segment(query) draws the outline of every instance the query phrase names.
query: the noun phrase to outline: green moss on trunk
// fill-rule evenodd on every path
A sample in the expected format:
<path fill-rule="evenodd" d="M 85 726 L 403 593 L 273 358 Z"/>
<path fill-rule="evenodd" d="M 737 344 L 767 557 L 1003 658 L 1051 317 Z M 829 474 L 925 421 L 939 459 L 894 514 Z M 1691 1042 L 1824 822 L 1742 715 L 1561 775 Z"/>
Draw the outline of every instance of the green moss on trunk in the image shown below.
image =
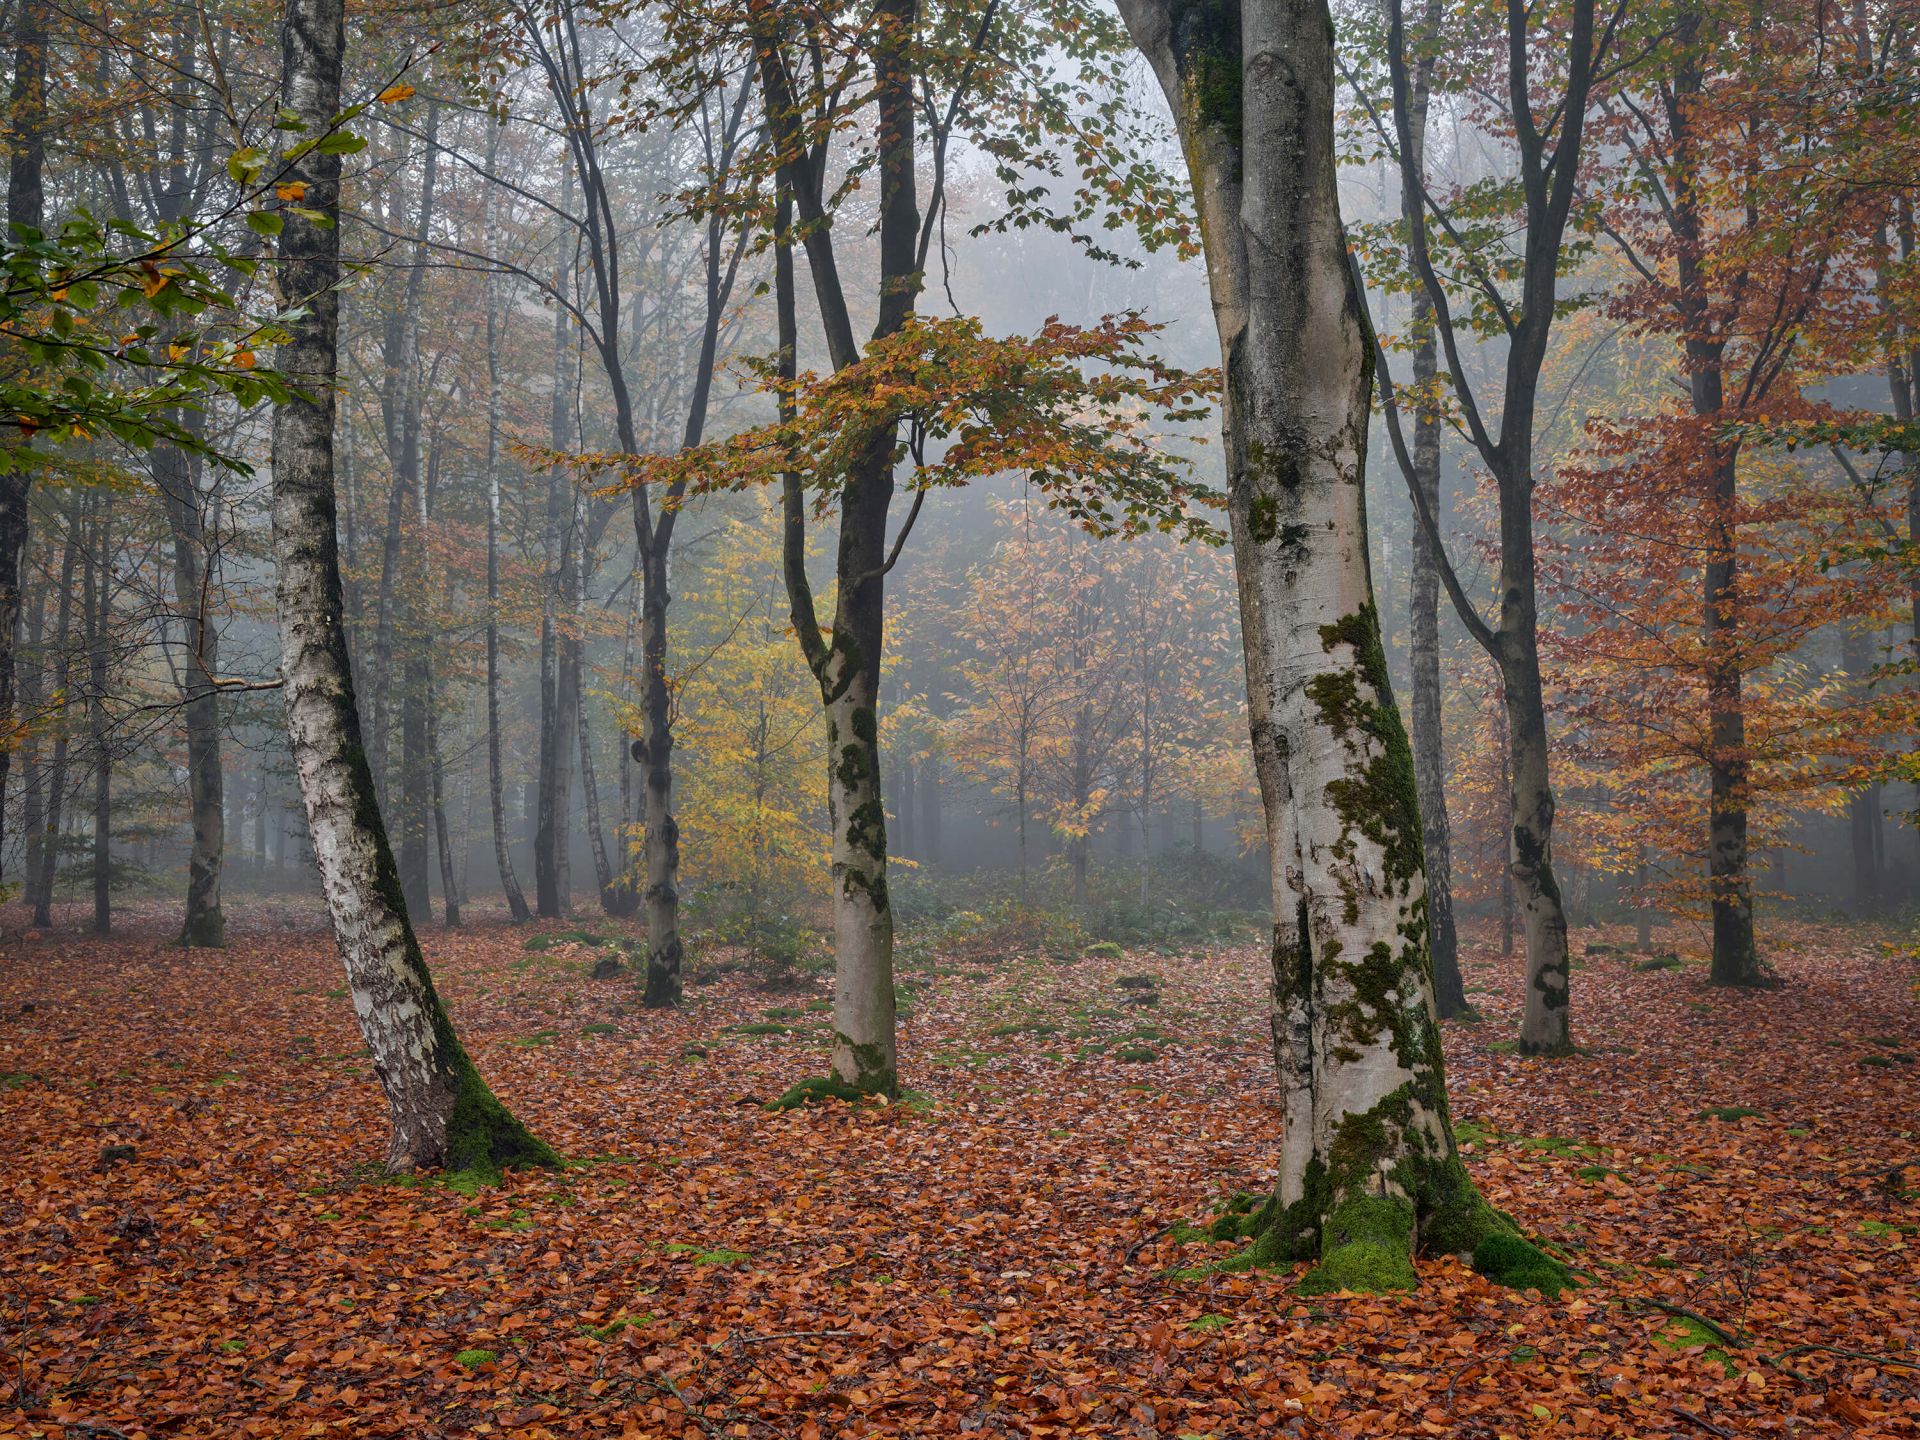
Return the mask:
<path fill-rule="evenodd" d="M 563 1161 L 553 1149 L 535 1136 L 496 1098 L 459 1042 L 436 999 L 436 1027 L 450 1062 L 455 1085 L 455 1100 L 448 1120 L 444 1169 L 474 1174 L 495 1184 L 507 1168 L 561 1168 Z"/>
<path fill-rule="evenodd" d="M 1323 1160 L 1310 1160 L 1302 1197 L 1283 1210 L 1274 1197 L 1255 1210 L 1231 1210 L 1213 1227 L 1216 1238 L 1247 1237 L 1252 1243 L 1233 1268 L 1317 1262 L 1299 1286 L 1303 1293 L 1405 1290 L 1418 1284 L 1412 1260 L 1418 1255 L 1470 1257 L 1475 1268 L 1498 1283 L 1555 1295 L 1573 1283 L 1569 1269 L 1532 1244 L 1479 1194 L 1453 1146 L 1417 1122 L 1412 1087 L 1402 1087 L 1367 1112 L 1346 1116 Z"/>
<path fill-rule="evenodd" d="M 776 1099 L 767 1103 L 765 1107 L 769 1111 L 780 1112 L 830 1100 L 855 1103 L 873 1098 L 877 1092 L 863 1089 L 834 1075 L 814 1077 L 798 1083 Z"/>

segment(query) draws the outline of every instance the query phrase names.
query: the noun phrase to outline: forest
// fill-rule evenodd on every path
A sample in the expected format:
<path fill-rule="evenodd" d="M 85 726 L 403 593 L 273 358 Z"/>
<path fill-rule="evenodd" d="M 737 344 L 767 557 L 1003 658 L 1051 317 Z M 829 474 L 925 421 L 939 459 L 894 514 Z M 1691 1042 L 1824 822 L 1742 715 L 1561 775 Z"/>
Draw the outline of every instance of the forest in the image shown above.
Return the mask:
<path fill-rule="evenodd" d="M 1920 1431 L 1920 13 L 1892 0 L 173 0 L 0 0 L 7 164 L 0 326 L 0 1437 L 870 1437 L 1893 1436 Z"/>

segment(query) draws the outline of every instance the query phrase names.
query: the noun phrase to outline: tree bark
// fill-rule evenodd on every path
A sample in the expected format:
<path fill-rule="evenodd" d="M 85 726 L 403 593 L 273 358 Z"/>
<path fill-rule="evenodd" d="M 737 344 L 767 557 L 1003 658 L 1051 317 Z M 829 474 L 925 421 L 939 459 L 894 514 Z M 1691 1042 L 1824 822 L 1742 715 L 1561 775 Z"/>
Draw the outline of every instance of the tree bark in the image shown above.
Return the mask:
<path fill-rule="evenodd" d="M 648 948 L 644 1003 L 654 1009 L 679 1003 L 683 948 L 678 925 L 678 892 L 679 832 L 673 812 L 671 694 L 666 673 L 668 588 L 664 554 L 655 562 L 643 549 L 641 587 L 641 734 L 633 743 L 631 757 L 639 765 L 643 792 L 645 887 L 644 893 Z"/>
<path fill-rule="evenodd" d="M 499 660 L 500 561 L 499 553 L 500 495 L 499 453 L 502 424 L 501 368 L 504 342 L 499 278 L 491 269 L 486 276 L 487 435 L 486 440 L 487 530 L 486 695 L 489 807 L 496 866 L 513 922 L 521 923 L 532 917 L 513 866 L 506 829 L 500 713 Z M 499 253 L 498 234 L 494 205 L 494 185 L 482 186 L 483 224 L 489 254 Z M 490 126 L 487 168 L 491 174 L 497 161 L 498 126 Z"/>
<path fill-rule="evenodd" d="M 562 917 L 569 907 L 569 870 L 570 758 L 576 730 L 573 708 L 578 696 L 571 683 L 560 616 L 561 597 L 569 594 L 574 537 L 570 521 L 572 509 L 563 472 L 556 466 L 548 474 L 545 537 L 546 572 L 543 581 L 540 645 L 540 717 L 538 815 L 534 843 L 536 910 L 543 917 Z M 572 435 L 567 402 L 569 387 L 565 382 L 569 346 L 564 311 L 558 313 L 554 337 L 553 400 L 550 439 L 555 452 L 568 448 Z"/>
<path fill-rule="evenodd" d="M 1534 12 L 1520 4 L 1507 7 L 1508 99 L 1515 130 L 1515 168 L 1524 203 L 1523 265 L 1516 300 L 1502 309 L 1507 348 L 1498 421 L 1485 417 L 1463 365 L 1451 303 L 1429 251 L 1427 213 L 1431 205 L 1414 138 L 1413 80 L 1407 61 L 1401 0 L 1389 0 L 1388 58 L 1409 256 L 1419 290 L 1427 299 L 1465 431 L 1498 484 L 1499 604 L 1494 622 L 1483 621 L 1454 576 L 1411 458 L 1405 450 L 1382 352 L 1375 348 L 1394 446 L 1437 572 L 1463 622 L 1500 671 L 1508 712 L 1510 839 L 1508 868 L 1519 900 L 1527 939 L 1527 985 L 1518 1045 L 1527 1054 L 1561 1054 L 1571 1048 L 1566 917 L 1552 859 L 1553 797 L 1537 634 L 1538 608 L 1533 523 L 1535 410 L 1555 312 L 1560 263 L 1585 136 L 1585 119 L 1595 65 L 1593 0 L 1575 0 L 1566 21 L 1564 91 L 1551 96 L 1546 118 L 1534 113 L 1534 87 L 1526 71 Z"/>
<path fill-rule="evenodd" d="M 59 863 L 70 750 L 67 712 L 71 691 L 71 656 L 69 648 L 74 586 L 82 542 L 82 504 L 77 491 L 66 505 L 64 539 L 54 641 L 54 693 L 60 697 L 48 783 L 46 834 L 40 853 L 38 869 L 27 877 L 36 926 L 51 925 L 51 900 Z"/>
<path fill-rule="evenodd" d="M 1223 427 L 1256 767 L 1265 806 L 1274 894 L 1272 1025 L 1283 1107 L 1279 1174 L 1272 1199 L 1235 1228 L 1254 1237 L 1254 1263 L 1317 1259 L 1305 1290 L 1402 1288 L 1413 1283 L 1413 1252 L 1471 1253 L 1486 1270 L 1507 1270 L 1518 1256 L 1541 1268 L 1537 1282 L 1557 1289 L 1561 1274 L 1482 1201 L 1458 1159 L 1448 1117 L 1427 937 L 1421 832 L 1410 747 L 1390 691 L 1368 570 L 1363 481 L 1370 380 L 1368 336 L 1338 214 L 1333 138 L 1332 23 L 1324 0 L 1254 0 L 1194 7 L 1169 0 L 1121 0 L 1122 15 L 1169 96 L 1200 203 L 1209 279 L 1225 364 Z"/>
<path fill-rule="evenodd" d="M 1461 975 L 1451 888 L 1451 836 L 1447 805 L 1439 631 L 1440 582 L 1436 549 L 1417 523 L 1413 535 L 1409 611 L 1413 756 L 1423 825 L 1430 930 L 1438 1011 L 1443 1020 L 1469 1011 Z M 1431 300 L 1422 286 L 1412 294 L 1414 416 L 1413 477 L 1436 521 L 1440 515 L 1441 425 L 1433 394 L 1438 372 L 1438 346 Z M 1437 55 L 1430 45 L 1423 46 L 1413 65 L 1409 127 L 1413 143 L 1412 163 L 1424 172 L 1424 152 L 1431 82 Z M 1438 37 L 1442 12 L 1436 0 L 1428 0 L 1422 22 L 1426 37 Z"/>
<path fill-rule="evenodd" d="M 821 635 L 805 565 L 805 498 L 798 475 L 783 482 L 783 567 L 796 631 L 820 690 L 827 722 L 835 971 L 835 1026 L 831 1063 L 834 1080 L 853 1091 L 897 1096 L 899 1087 L 893 965 L 894 926 L 886 875 L 886 826 L 879 738 L 879 689 L 883 638 L 888 512 L 895 485 L 893 463 L 894 425 L 877 426 L 840 491 L 835 603 L 830 637 Z M 896 333 L 912 314 L 920 286 L 912 47 L 920 16 L 917 0 L 879 0 L 868 30 L 879 145 L 879 267 L 874 340 Z M 788 160 L 781 166 L 775 261 L 781 373 L 794 374 L 797 334 L 789 228 L 795 207 L 831 360 L 837 370 L 859 359 L 816 168 L 805 156 L 784 59 L 774 36 L 756 35 L 761 86 L 776 143 Z"/>
<path fill-rule="evenodd" d="M 435 1165 L 491 1173 L 508 1164 L 557 1164 L 553 1151 L 531 1136 L 492 1094 L 466 1054 L 444 1010 L 409 922 L 367 764 L 347 656 L 337 547 L 333 454 L 339 280 L 340 159 L 314 149 L 289 165 L 287 178 L 305 184 L 304 206 L 336 222 L 321 226 L 288 209 L 278 247 L 281 295 L 291 308 L 279 366 L 302 393 L 275 413 L 273 432 L 273 531 L 288 737 L 318 869 L 361 1029 L 386 1098 L 393 1127 L 386 1165 L 395 1171 Z M 339 112 L 344 31 L 343 0 L 288 0 L 282 34 L 282 107 L 318 136 Z"/>
<path fill-rule="evenodd" d="M 43 184 L 47 34 L 42 0 L 19 0 L 14 15 L 14 72 L 10 95 L 10 152 L 7 203 L 7 224 L 41 231 L 45 225 L 45 201 Z M 0 855 L 4 854 L 5 802 L 12 757 L 16 682 L 15 648 L 21 602 L 20 568 L 29 530 L 28 498 L 32 473 L 23 467 L 0 475 Z"/>
<path fill-rule="evenodd" d="M 573 525 L 580 538 L 580 559 L 574 574 L 575 589 L 571 599 L 574 633 L 568 642 L 576 688 L 575 721 L 584 815 L 600 906 L 606 915 L 620 917 L 633 913 L 633 891 L 612 868 L 602 829 L 602 810 L 593 759 L 590 713 L 582 687 L 586 664 L 587 608 L 587 587 L 596 563 L 588 530 L 584 496 L 576 493 Z"/>
<path fill-rule="evenodd" d="M 20 697 L 28 727 L 22 747 L 24 776 L 22 822 L 24 844 L 22 902 L 31 907 L 45 839 L 45 767 L 41 762 L 39 724 L 43 700 L 46 585 L 37 588 L 27 617 L 21 665 Z"/>
<path fill-rule="evenodd" d="M 462 897 L 454 860 L 453 841 L 449 828 L 444 795 L 444 776 L 438 738 L 437 707 L 432 698 L 432 673 L 429 667 L 428 677 L 429 697 L 426 720 L 426 745 L 437 856 L 442 885 L 444 922 L 448 929 L 458 928 L 462 922 L 461 909 Z"/>
<path fill-rule="evenodd" d="M 185 643 L 182 694 L 187 746 L 187 779 L 192 836 L 185 912 L 179 937 L 182 946 L 221 947 L 226 943 L 220 885 L 224 856 L 224 802 L 219 699 L 217 689 L 219 635 L 208 614 L 216 561 L 209 546 L 199 463 L 174 446 L 161 446 L 155 451 L 153 468 L 172 538 L 175 600 Z M 190 426 L 198 424 L 196 412 L 183 411 L 180 418 Z"/>
<path fill-rule="evenodd" d="M 111 511 L 103 501 L 95 500 L 96 523 L 85 551 L 83 583 L 83 627 L 89 660 L 88 731 L 94 786 L 92 842 L 93 933 L 104 936 L 111 933 L 112 916 L 110 878 L 111 852 L 111 794 L 112 758 L 106 709 L 112 565 Z"/>

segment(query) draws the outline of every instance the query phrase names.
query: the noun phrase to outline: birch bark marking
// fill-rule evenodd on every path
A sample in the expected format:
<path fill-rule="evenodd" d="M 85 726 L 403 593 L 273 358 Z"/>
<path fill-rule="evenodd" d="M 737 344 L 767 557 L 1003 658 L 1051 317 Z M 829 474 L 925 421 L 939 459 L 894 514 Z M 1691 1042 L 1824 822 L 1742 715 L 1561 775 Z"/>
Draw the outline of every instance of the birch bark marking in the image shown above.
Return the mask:
<path fill-rule="evenodd" d="M 279 290 L 289 335 L 278 364 L 302 394 L 275 413 L 273 433 L 273 531 L 288 737 L 315 858 L 360 1025 L 387 1100 L 393 1128 L 386 1165 L 393 1171 L 438 1165 L 490 1173 L 507 1164 L 557 1164 L 555 1153 L 530 1135 L 492 1094 L 465 1053 L 441 1004 L 408 920 L 363 746 L 346 646 L 337 545 L 333 461 L 339 270 L 338 224 L 317 224 L 288 209 L 278 246 Z M 303 122 L 306 136 L 321 135 L 339 111 L 344 31 L 344 0 L 288 0 L 282 31 L 282 106 Z M 341 162 L 315 149 L 288 166 L 287 179 L 305 184 L 304 207 L 338 219 Z"/>

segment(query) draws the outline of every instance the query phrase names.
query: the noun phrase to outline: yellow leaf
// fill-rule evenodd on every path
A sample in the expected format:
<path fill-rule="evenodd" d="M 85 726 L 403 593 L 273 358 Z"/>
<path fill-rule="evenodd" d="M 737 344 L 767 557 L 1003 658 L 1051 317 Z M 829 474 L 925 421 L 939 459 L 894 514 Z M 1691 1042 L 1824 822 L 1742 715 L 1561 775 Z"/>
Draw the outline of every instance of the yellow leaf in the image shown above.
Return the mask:
<path fill-rule="evenodd" d="M 280 201 L 297 202 L 305 198 L 307 188 L 305 182 L 295 181 L 277 183 L 275 190 L 276 196 Z"/>
<path fill-rule="evenodd" d="M 404 101 L 412 97 L 415 93 L 415 88 L 411 85 L 404 82 L 399 82 L 382 91 L 377 98 L 380 104 L 392 104 Z"/>

